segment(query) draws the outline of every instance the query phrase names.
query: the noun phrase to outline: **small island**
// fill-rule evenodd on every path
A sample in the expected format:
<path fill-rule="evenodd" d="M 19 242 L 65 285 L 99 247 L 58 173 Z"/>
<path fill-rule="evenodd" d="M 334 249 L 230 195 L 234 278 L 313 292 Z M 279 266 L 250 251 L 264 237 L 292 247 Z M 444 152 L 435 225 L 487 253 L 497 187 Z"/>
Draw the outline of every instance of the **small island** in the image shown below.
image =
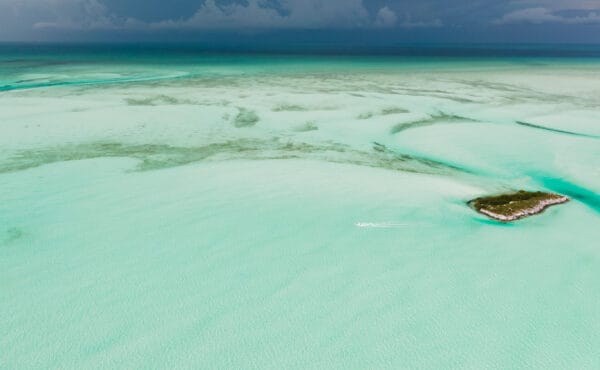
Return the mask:
<path fill-rule="evenodd" d="M 539 192 L 530 192 L 521 190 L 516 192 L 486 197 L 482 197 L 471 200 L 467 203 L 477 211 L 493 219 L 504 222 L 509 222 L 540 213 L 544 211 L 547 207 L 568 202 L 569 198 L 558 194 Z"/>

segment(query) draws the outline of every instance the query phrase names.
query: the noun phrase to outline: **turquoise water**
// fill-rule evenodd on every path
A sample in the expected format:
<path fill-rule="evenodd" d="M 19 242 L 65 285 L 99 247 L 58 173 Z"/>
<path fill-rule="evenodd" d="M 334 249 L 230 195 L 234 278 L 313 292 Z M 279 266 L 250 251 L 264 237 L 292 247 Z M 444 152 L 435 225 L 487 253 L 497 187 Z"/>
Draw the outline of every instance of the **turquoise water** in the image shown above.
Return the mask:
<path fill-rule="evenodd" d="M 600 127 L 600 61 L 594 58 L 543 56 L 399 56 L 248 54 L 175 52 L 25 51 L 11 46 L 0 55 L 0 369 L 71 368 L 483 368 L 596 369 L 600 367 Z M 516 189 L 555 191 L 573 198 L 571 202 L 510 225 L 491 221 L 469 209 L 465 202 L 481 195 Z"/>

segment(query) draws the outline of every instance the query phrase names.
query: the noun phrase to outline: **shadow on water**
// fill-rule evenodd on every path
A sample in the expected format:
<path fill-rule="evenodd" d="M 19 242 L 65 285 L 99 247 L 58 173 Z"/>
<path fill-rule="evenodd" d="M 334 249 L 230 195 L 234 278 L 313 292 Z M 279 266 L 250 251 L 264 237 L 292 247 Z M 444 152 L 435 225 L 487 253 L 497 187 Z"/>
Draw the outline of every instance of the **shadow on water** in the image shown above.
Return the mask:
<path fill-rule="evenodd" d="M 478 217 L 474 217 L 473 219 L 477 222 L 481 224 L 500 227 L 508 228 L 512 228 L 516 227 L 517 224 L 512 222 L 504 222 L 491 219 Z"/>

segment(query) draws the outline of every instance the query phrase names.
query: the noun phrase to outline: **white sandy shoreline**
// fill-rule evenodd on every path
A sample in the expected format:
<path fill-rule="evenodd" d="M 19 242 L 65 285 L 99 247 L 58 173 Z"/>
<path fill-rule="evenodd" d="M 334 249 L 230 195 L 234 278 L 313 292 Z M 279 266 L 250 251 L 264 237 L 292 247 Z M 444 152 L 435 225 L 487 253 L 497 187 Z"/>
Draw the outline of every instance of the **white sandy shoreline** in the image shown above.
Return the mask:
<path fill-rule="evenodd" d="M 534 207 L 519 211 L 509 216 L 504 215 L 492 212 L 484 209 L 480 209 L 477 211 L 497 220 L 507 222 L 514 221 L 519 219 L 525 217 L 541 213 L 547 208 L 551 206 L 561 204 L 569 201 L 570 199 L 567 197 L 563 197 L 559 198 L 546 200 L 541 201 Z"/>

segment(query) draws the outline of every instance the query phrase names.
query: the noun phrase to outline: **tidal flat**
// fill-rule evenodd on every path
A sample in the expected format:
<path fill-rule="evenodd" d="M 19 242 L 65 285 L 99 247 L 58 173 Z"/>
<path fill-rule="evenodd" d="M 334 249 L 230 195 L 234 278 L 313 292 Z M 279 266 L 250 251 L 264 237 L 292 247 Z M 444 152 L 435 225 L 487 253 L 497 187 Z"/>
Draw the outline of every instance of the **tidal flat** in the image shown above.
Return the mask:
<path fill-rule="evenodd" d="M 33 54 L 24 56 L 0 52 L 0 353 L 0 369 L 90 368 L 483 368 L 600 369 L 600 139 L 600 60 L 530 58 L 478 59 L 234 55 L 128 56 Z M 517 189 L 561 195 L 571 201 L 510 224 L 492 220 L 471 208 L 467 201 Z"/>

